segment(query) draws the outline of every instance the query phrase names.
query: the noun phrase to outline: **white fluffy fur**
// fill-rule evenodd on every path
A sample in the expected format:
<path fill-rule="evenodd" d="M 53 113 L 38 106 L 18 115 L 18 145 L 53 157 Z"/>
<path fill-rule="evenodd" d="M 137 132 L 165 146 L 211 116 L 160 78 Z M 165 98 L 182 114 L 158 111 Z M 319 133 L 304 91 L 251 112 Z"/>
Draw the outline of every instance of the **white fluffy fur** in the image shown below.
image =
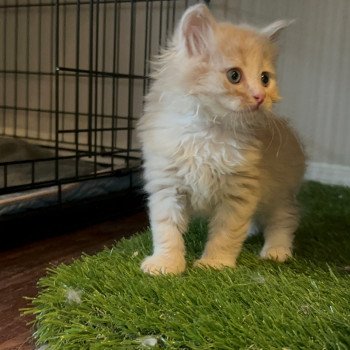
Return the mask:
<path fill-rule="evenodd" d="M 295 197 L 304 173 L 304 158 L 300 143 L 288 123 L 270 112 L 268 104 L 254 111 L 249 107 L 252 101 L 250 96 L 244 98 L 226 92 L 223 69 L 237 66 L 236 58 L 220 53 L 220 39 L 208 46 L 208 41 L 224 35 L 227 24 L 222 27 L 213 19 L 204 5 L 198 5 L 186 10 L 170 47 L 159 59 L 152 87 L 146 98 L 145 110 L 138 126 L 138 130 L 143 149 L 145 189 L 149 195 L 149 211 L 154 247 L 153 254 L 142 262 L 142 270 L 151 274 L 183 272 L 186 266 L 183 235 L 186 231 L 189 220 L 195 214 L 206 215 L 210 219 L 208 240 L 202 256 L 195 265 L 219 268 L 234 267 L 250 225 L 254 220 L 264 231 L 265 243 L 261 253 L 262 257 L 283 261 L 291 256 L 293 236 L 298 224 L 298 211 Z M 264 34 L 248 32 L 265 46 L 269 40 Z M 252 77 L 248 95 L 255 89 L 262 89 Z M 259 52 L 253 47 L 250 51 L 255 63 L 259 60 Z M 273 61 L 268 59 L 265 68 L 273 71 Z M 201 76 L 193 73 L 197 69 L 201 72 L 202 66 L 207 68 Z M 276 82 L 272 81 L 270 87 L 274 89 Z"/>

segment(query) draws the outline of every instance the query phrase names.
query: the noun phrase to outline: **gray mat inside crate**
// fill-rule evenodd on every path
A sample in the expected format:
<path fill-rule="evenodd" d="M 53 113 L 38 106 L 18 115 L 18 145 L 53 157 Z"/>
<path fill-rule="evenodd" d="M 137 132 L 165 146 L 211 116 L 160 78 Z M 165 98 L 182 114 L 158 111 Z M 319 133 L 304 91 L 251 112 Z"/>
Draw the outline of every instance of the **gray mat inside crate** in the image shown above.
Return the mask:
<path fill-rule="evenodd" d="M 109 194 L 129 188 L 131 184 L 136 185 L 140 184 L 140 178 L 138 173 L 134 173 L 131 177 L 129 175 L 114 177 L 107 177 L 66 184 L 61 187 L 61 202 L 66 203 Z M 46 207 L 54 205 L 58 203 L 58 186 L 51 186 L 43 188 L 18 192 L 4 195 L 0 195 L 0 216 L 16 214 L 24 211 Z M 54 156 L 53 151 L 16 138 L 0 137 L 0 167 L 2 162 L 16 162 L 24 160 L 34 160 L 50 158 Z M 75 176 L 78 165 L 78 175 L 88 175 L 95 171 L 93 163 L 88 161 L 80 160 L 77 164 L 75 159 L 63 159 L 59 161 L 59 179 Z M 25 164 L 15 164 L 8 166 L 6 179 L 7 181 L 7 186 L 13 186 L 27 184 L 31 182 L 32 176 L 32 166 L 30 162 Z M 55 160 L 35 162 L 35 181 L 49 181 L 55 179 Z M 0 186 L 4 187 L 4 171 L 0 172 Z M 109 170 L 109 169 L 99 165 L 96 170 L 101 173 Z"/>
<path fill-rule="evenodd" d="M 13 186 L 31 184 L 33 173 L 32 162 L 17 163 L 21 161 L 26 161 L 35 160 L 34 173 L 35 183 L 46 181 L 51 181 L 55 180 L 55 160 L 48 160 L 55 157 L 55 152 L 51 149 L 38 146 L 17 138 L 0 137 L 0 166 L 2 162 L 15 162 L 7 167 L 6 186 Z M 93 163 L 89 161 L 80 160 L 76 161 L 77 160 L 72 158 L 68 159 L 58 159 L 59 179 L 75 177 L 77 168 L 79 176 L 86 175 L 93 173 L 95 169 Z M 4 186 L 4 172 L 0 170 L 0 185 Z M 96 171 L 103 171 L 104 167 L 97 165 Z"/>

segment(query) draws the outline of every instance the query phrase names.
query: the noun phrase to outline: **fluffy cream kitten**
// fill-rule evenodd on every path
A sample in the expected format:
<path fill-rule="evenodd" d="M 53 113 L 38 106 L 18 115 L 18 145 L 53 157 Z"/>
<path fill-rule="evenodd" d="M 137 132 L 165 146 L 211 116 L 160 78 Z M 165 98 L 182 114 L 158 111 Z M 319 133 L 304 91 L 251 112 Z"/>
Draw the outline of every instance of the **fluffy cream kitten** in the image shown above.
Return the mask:
<path fill-rule="evenodd" d="M 188 8 L 181 19 L 169 48 L 160 56 L 153 76 L 154 80 L 149 93 L 146 97 L 144 113 L 138 125 L 138 131 L 143 149 L 145 188 L 149 196 L 149 210 L 154 248 L 154 253 L 142 262 L 142 271 L 152 274 L 184 272 L 186 265 L 183 235 L 186 231 L 190 217 L 195 214 L 206 215 L 210 219 L 208 240 L 201 258 L 196 262 L 196 266 L 217 268 L 234 267 L 251 223 L 256 221 L 264 231 L 265 242 L 260 257 L 283 261 L 292 255 L 293 236 L 298 224 L 298 207 L 295 198 L 303 178 L 305 163 L 303 151 L 297 138 L 287 122 L 277 117 L 270 111 L 273 103 L 279 100 L 276 78 L 275 65 L 277 52 L 274 42 L 279 31 L 289 23 L 280 20 L 259 31 L 252 28 L 217 22 L 205 5 L 196 5 Z"/>

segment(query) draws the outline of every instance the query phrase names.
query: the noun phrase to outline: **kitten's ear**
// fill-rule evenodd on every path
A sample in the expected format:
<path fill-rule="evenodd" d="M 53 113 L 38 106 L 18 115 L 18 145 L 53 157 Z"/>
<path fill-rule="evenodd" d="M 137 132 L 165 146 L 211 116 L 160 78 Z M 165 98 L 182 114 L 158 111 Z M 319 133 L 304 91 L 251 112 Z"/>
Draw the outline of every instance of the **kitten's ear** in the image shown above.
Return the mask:
<path fill-rule="evenodd" d="M 179 40 L 180 45 L 185 48 L 189 56 L 193 56 L 206 54 L 213 47 L 214 35 L 214 30 L 216 25 L 216 21 L 210 12 L 207 6 L 203 4 L 198 4 L 187 9 L 181 18 L 178 30 Z"/>
<path fill-rule="evenodd" d="M 278 38 L 281 32 L 287 27 L 292 24 L 295 20 L 279 20 L 272 23 L 266 27 L 262 29 L 261 33 L 265 35 L 272 41 L 276 41 Z"/>

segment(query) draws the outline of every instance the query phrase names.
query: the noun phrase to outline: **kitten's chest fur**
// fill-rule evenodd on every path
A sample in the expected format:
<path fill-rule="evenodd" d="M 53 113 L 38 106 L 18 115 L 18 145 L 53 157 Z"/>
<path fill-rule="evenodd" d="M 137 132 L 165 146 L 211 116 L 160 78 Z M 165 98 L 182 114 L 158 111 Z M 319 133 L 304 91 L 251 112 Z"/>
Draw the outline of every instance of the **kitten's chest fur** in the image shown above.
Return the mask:
<path fill-rule="evenodd" d="M 232 190 L 232 179 L 238 172 L 247 171 L 260 159 L 258 150 L 254 147 L 242 146 L 235 136 L 232 130 L 225 130 L 218 127 L 191 132 L 187 132 L 182 135 L 180 144 L 173 160 L 177 170 L 177 175 L 181 182 L 181 189 L 188 195 L 191 204 L 194 210 L 202 212 L 207 212 L 220 201 L 220 197 L 225 193 Z"/>

